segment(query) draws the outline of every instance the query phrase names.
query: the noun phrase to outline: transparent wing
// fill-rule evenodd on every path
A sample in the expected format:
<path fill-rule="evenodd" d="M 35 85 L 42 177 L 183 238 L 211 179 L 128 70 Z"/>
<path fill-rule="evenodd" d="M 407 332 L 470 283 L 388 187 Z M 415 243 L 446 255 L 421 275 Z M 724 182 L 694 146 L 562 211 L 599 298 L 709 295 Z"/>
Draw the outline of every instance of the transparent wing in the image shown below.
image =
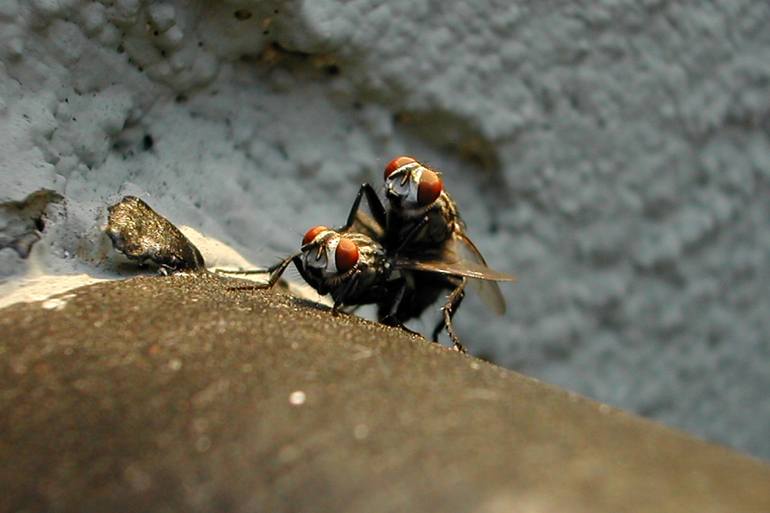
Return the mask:
<path fill-rule="evenodd" d="M 510 282 L 515 281 L 515 277 L 511 275 L 490 269 L 482 265 L 466 261 L 449 262 L 440 260 L 417 260 L 405 258 L 398 258 L 395 263 L 396 267 L 402 269 L 431 272 L 455 276 L 472 278 L 478 280 L 490 281 L 492 284 L 496 281 L 503 281 Z"/>
<path fill-rule="evenodd" d="M 485 261 L 471 241 L 464 236 L 461 240 L 468 241 L 459 243 L 454 246 L 462 247 L 467 244 L 467 252 L 471 252 L 470 259 L 466 259 L 460 256 L 452 249 L 445 250 L 440 258 L 433 260 L 420 260 L 405 258 L 398 258 L 395 263 L 398 268 L 436 273 L 471 278 L 470 282 L 479 293 L 482 299 L 495 313 L 502 315 L 505 311 L 505 302 L 499 287 L 496 282 L 500 281 L 511 282 L 515 281 L 515 276 L 493 270 L 486 266 Z M 466 248 L 461 251 L 466 252 Z"/>
<path fill-rule="evenodd" d="M 353 224 L 348 231 L 362 233 L 375 240 L 382 240 L 384 236 L 385 232 L 384 228 L 379 224 L 373 216 L 359 209 L 356 213 Z"/>
<path fill-rule="evenodd" d="M 486 305 L 490 307 L 496 314 L 503 315 L 506 310 L 505 300 L 499 287 L 495 281 L 481 280 L 472 280 L 471 285 L 475 288 Z M 487 264 L 481 253 L 472 241 L 463 233 L 455 233 L 454 238 L 456 243 L 454 246 L 460 260 L 467 264 L 473 262 L 487 268 Z M 505 275 L 510 276 L 510 280 L 495 280 L 498 281 L 515 281 L 511 275 Z"/>

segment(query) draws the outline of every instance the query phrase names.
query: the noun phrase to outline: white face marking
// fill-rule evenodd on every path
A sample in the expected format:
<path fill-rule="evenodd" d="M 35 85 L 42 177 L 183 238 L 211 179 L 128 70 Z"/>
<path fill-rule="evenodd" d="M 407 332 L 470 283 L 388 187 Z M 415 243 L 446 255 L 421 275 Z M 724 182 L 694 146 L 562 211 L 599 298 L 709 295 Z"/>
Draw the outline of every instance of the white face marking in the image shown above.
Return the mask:
<path fill-rule="evenodd" d="M 420 181 L 424 168 L 419 163 L 413 162 L 402 166 L 393 172 L 385 181 L 385 186 L 388 193 L 401 198 L 403 202 L 414 205 L 418 205 L 418 194 Z M 407 182 L 402 184 L 405 175 L 408 176 Z"/>
<path fill-rule="evenodd" d="M 313 240 L 314 241 L 326 239 L 318 246 L 313 246 L 304 253 L 304 262 L 306 266 L 321 270 L 324 276 L 334 276 L 339 273 L 336 264 L 336 250 L 340 240 L 339 235 L 329 230 L 326 230 L 319 233 Z"/>

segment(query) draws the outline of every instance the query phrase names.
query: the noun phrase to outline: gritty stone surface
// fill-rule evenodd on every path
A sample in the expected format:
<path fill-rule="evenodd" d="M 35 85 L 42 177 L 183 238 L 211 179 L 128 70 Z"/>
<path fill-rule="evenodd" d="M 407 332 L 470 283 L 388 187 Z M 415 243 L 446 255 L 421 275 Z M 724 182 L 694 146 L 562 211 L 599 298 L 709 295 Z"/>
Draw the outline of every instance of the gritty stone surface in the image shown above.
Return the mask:
<path fill-rule="evenodd" d="M 101 267 L 110 248 L 99 241 L 108 206 L 127 193 L 143 198 L 166 217 L 235 248 L 256 264 L 265 265 L 290 251 L 310 224 L 341 224 L 359 181 L 380 183 L 382 165 L 399 153 L 413 154 L 444 172 L 445 184 L 459 202 L 472 237 L 494 268 L 519 275 L 518 285 L 505 289 L 510 314 L 499 321 L 470 299 L 456 319 L 459 333 L 472 351 L 496 362 L 770 459 L 770 339 L 770 233 L 767 229 L 770 165 L 770 5 L 766 1 L 694 2 L 619 0 L 581 2 L 477 0 L 472 2 L 329 0 L 195 2 L 177 1 L 11 1 L 0 3 L 0 202 L 19 201 L 42 188 L 59 192 L 66 200 L 66 214 L 52 221 L 26 261 L 9 249 L 0 250 L 0 276 L 16 280 L 32 268 L 63 274 Z"/>
<path fill-rule="evenodd" d="M 11 306 L 0 313 L 0 511 L 86 511 L 251 512 L 255 511 L 416 512 L 477 512 L 544 511 L 579 513 L 652 512 L 756 513 L 770 510 L 770 466 L 752 459 L 432 343 L 420 337 L 348 315 L 332 316 L 330 310 L 277 292 L 228 290 L 242 282 L 205 273 L 115 281 L 77 289 L 45 301 Z"/>

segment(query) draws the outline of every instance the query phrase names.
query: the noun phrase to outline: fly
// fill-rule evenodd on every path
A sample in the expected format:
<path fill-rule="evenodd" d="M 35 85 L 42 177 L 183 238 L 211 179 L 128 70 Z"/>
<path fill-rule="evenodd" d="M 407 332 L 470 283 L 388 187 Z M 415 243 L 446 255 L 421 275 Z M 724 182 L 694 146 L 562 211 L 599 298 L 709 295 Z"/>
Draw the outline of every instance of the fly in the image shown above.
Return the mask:
<path fill-rule="evenodd" d="M 439 173 L 421 164 L 411 157 L 402 156 L 394 159 L 386 166 L 384 173 L 385 196 L 388 201 L 387 225 L 392 239 L 396 241 L 409 241 L 402 250 L 408 253 L 422 254 L 440 249 L 452 239 L 465 240 L 465 225 L 461 219 L 455 202 L 444 190 L 442 181 Z"/>
<path fill-rule="evenodd" d="M 219 271 L 229 274 L 270 274 L 267 283 L 240 287 L 236 289 L 253 289 L 272 288 L 289 265 L 293 263 L 304 280 L 321 295 L 330 294 L 334 301 L 333 312 L 335 313 L 345 306 L 355 306 L 380 302 L 389 295 L 391 284 L 391 266 L 383 247 L 373 239 L 364 234 L 355 232 L 342 232 L 320 225 L 308 230 L 304 235 L 300 251 L 285 258 L 272 267 L 263 270 L 247 271 Z"/>
<path fill-rule="evenodd" d="M 482 299 L 495 313 L 502 315 L 505 311 L 505 303 L 497 281 L 513 281 L 513 277 L 489 270 L 485 260 L 476 246 L 466 234 L 466 227 L 460 216 L 456 203 L 444 189 L 440 173 L 420 163 L 411 157 L 403 156 L 393 159 L 384 169 L 384 184 L 387 208 L 380 200 L 375 190 L 368 184 L 363 184 L 359 190 L 348 218 L 347 226 L 358 225 L 360 229 L 379 226 L 381 240 L 388 252 L 397 256 L 402 266 L 406 265 L 411 272 L 409 277 L 412 283 L 395 316 L 403 321 L 420 316 L 443 292 L 448 291 L 447 301 L 442 308 L 442 318 L 433 331 L 433 341 L 437 340 L 442 329 L 446 328 L 455 348 L 461 350 L 462 346 L 451 322 L 465 295 L 465 288 L 469 281 L 477 289 Z M 457 269 L 485 269 L 498 278 L 490 278 L 482 272 L 479 276 L 456 273 L 442 273 L 435 270 L 448 266 Z M 374 222 L 358 210 L 363 196 L 367 198 Z"/>
<path fill-rule="evenodd" d="M 287 257 L 268 269 L 252 271 L 221 271 L 230 274 L 250 274 L 261 273 L 270 274 L 267 283 L 238 287 L 234 289 L 256 289 L 271 288 L 292 262 L 305 281 L 321 295 L 330 294 L 334 300 L 333 313 L 337 312 L 345 307 L 355 307 L 366 304 L 376 304 L 378 308 L 378 320 L 383 324 L 405 328 L 403 322 L 419 315 L 436 300 L 441 287 L 435 286 L 428 290 L 432 280 L 441 285 L 448 280 L 452 283 L 460 283 L 469 278 L 483 280 L 512 281 L 512 277 L 473 263 L 416 260 L 406 257 L 388 254 L 384 246 L 369 236 L 346 227 L 336 230 L 323 226 L 316 226 L 307 231 L 303 238 L 300 251 Z M 434 336 L 445 326 L 452 333 L 451 316 L 445 314 L 444 324 L 440 324 Z M 463 351 L 459 341 L 454 348 Z"/>

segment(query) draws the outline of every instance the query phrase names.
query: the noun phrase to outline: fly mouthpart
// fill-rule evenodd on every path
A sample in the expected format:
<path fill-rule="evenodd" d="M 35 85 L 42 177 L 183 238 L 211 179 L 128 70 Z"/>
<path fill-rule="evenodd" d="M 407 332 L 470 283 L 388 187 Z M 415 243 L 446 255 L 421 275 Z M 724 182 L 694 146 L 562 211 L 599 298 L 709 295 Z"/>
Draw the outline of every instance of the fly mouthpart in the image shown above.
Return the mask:
<path fill-rule="evenodd" d="M 403 202 L 409 205 L 418 205 L 419 201 L 418 196 L 420 181 L 423 174 L 424 168 L 415 162 L 404 166 L 391 175 L 386 183 L 386 195 L 392 200 L 398 199 L 399 202 Z"/>

